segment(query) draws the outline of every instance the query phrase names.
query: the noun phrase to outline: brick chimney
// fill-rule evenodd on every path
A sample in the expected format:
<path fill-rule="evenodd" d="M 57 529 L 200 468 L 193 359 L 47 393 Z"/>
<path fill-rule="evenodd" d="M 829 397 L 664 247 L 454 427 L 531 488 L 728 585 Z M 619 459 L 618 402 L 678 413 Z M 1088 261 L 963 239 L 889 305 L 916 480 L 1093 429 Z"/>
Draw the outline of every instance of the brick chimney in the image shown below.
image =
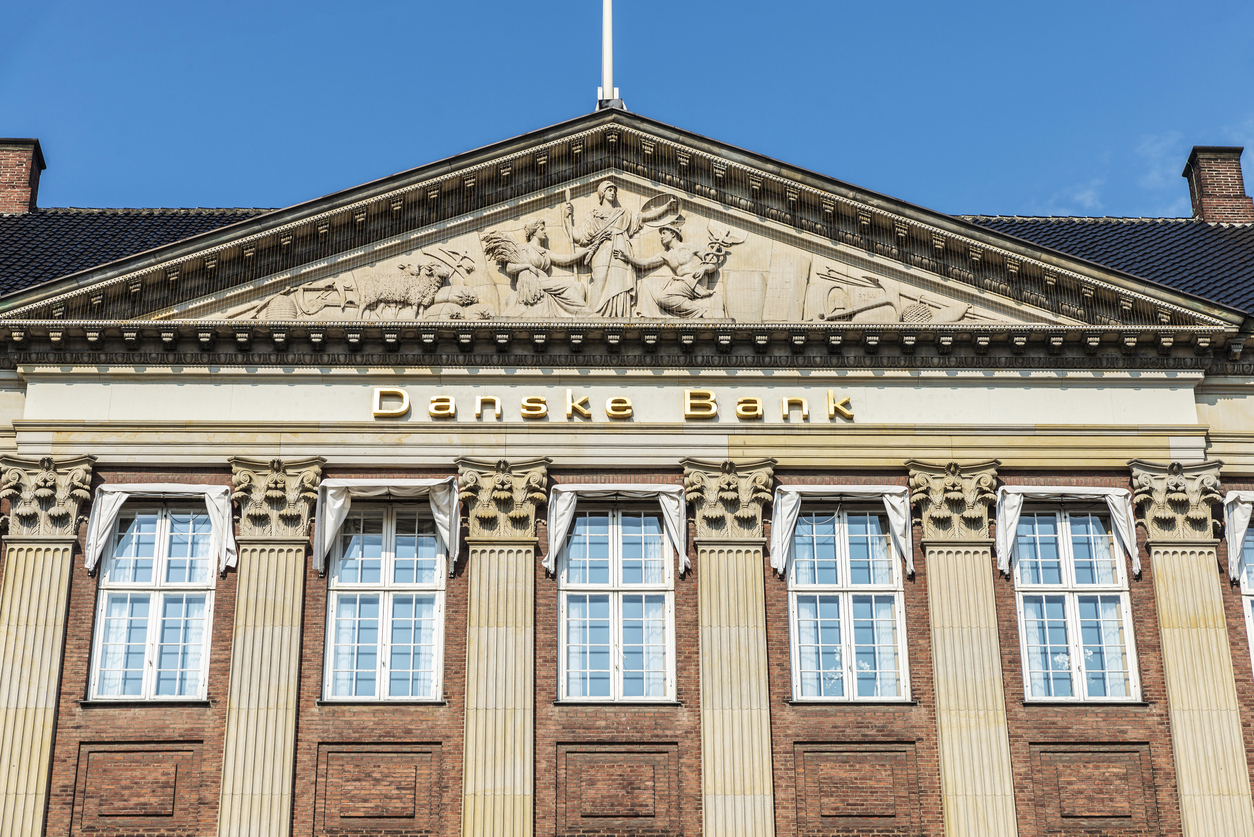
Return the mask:
<path fill-rule="evenodd" d="M 1188 180 L 1194 217 L 1207 222 L 1254 223 L 1254 201 L 1245 192 L 1240 160 L 1243 147 L 1223 147 L 1195 146 L 1181 175 Z"/>
<path fill-rule="evenodd" d="M 40 174 L 46 167 L 38 139 L 0 138 L 0 213 L 25 213 L 35 210 Z"/>

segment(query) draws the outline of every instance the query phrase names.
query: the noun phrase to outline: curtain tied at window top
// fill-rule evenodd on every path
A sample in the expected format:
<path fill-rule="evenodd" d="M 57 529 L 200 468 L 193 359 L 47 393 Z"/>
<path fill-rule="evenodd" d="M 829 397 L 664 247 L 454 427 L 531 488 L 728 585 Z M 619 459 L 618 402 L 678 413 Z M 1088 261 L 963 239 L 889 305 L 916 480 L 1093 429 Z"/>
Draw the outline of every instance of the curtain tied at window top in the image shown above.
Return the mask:
<path fill-rule="evenodd" d="M 825 500 L 846 500 L 863 501 L 877 498 L 882 500 L 888 517 L 890 540 L 893 550 L 904 563 L 908 574 L 914 573 L 911 521 L 909 510 L 908 488 L 904 486 L 878 485 L 787 485 L 776 488 L 773 504 L 772 528 L 770 542 L 770 565 L 779 574 L 784 574 L 791 556 L 793 538 L 803 498 Z"/>
<path fill-rule="evenodd" d="M 663 527 L 679 559 L 679 570 L 683 574 L 690 566 L 686 545 L 686 518 L 684 512 L 685 495 L 683 486 L 655 484 L 569 484 L 556 486 L 551 491 L 548 506 L 548 527 L 549 549 L 541 564 L 551 573 L 556 573 L 556 557 L 564 547 L 575 517 L 577 503 L 580 498 L 587 499 L 657 500 L 661 508 Z"/>
<path fill-rule="evenodd" d="M 85 550 L 85 563 L 88 570 L 94 570 L 110 537 L 123 505 L 132 497 L 163 499 L 184 499 L 198 496 L 204 499 L 211 526 L 211 551 L 218 560 L 219 572 L 224 573 L 228 567 L 236 567 L 238 558 L 231 512 L 231 490 L 229 486 L 182 484 L 107 484 L 99 487 L 89 517 L 87 539 Z"/>
<path fill-rule="evenodd" d="M 411 499 L 427 497 L 438 536 L 445 546 L 449 571 L 456 565 L 459 555 L 460 539 L 458 535 L 459 507 L 456 476 L 436 479 L 324 479 L 319 487 L 314 526 L 314 565 L 320 574 L 326 570 L 326 557 L 333 551 L 336 537 L 348 515 L 353 498 L 364 499 L 390 498 Z"/>
<path fill-rule="evenodd" d="M 1009 576 L 1015 555 L 1017 526 L 1025 499 L 1059 502 L 1105 500 L 1117 540 L 1131 562 L 1133 573 L 1138 576 L 1141 572 L 1141 565 L 1136 544 L 1131 494 L 1127 489 L 1078 486 L 1002 486 L 997 492 L 996 523 L 996 549 L 998 570 Z"/>

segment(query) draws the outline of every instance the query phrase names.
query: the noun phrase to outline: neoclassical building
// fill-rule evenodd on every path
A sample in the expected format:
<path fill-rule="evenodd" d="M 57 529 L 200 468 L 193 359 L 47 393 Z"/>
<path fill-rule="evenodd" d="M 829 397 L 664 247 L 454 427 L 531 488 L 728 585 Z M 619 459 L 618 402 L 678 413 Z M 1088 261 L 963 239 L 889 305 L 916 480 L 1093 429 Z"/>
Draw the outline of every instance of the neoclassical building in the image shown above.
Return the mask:
<path fill-rule="evenodd" d="M 1193 219 L 955 217 L 931 211 L 649 120 L 612 104 L 584 117 L 286 209 L 38 209 L 35 196 L 44 161 L 37 140 L 0 140 L 0 504 L 0 835 L 438 836 L 453 837 L 944 835 L 1253 835 L 1254 693 L 1250 633 L 1254 609 L 1254 364 L 1246 347 L 1254 308 L 1254 209 L 1241 181 L 1240 148 L 1196 147 L 1185 168 Z"/>

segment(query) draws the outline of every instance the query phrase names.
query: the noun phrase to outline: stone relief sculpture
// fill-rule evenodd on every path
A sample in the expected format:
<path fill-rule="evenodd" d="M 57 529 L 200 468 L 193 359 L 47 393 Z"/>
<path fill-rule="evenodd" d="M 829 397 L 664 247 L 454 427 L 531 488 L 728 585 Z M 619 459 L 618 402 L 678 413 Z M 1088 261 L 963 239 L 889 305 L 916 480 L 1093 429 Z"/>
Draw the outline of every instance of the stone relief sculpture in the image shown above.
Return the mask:
<path fill-rule="evenodd" d="M 971 304 L 928 299 L 926 294 L 899 281 L 883 276 L 855 276 L 840 272 L 830 267 L 824 272 L 814 274 L 810 283 L 818 286 L 821 300 L 816 319 L 838 322 L 897 323 L 919 324 L 932 323 L 954 323 L 969 317 Z"/>
<path fill-rule="evenodd" d="M 906 464 L 909 469 L 910 503 L 919 508 L 924 540 L 960 541 L 983 540 L 989 537 L 989 508 L 996 504 L 996 469 L 1000 463 L 996 460 L 970 464 L 948 463 L 943 465 L 909 460 Z"/>
<path fill-rule="evenodd" d="M 497 262 L 514 281 L 514 290 L 507 299 L 504 312 L 505 317 L 532 319 L 556 319 L 566 317 L 592 317 L 587 300 L 587 289 L 577 276 L 551 276 L 552 266 L 567 267 L 575 265 L 590 252 L 586 247 L 577 248 L 571 255 L 558 254 L 548 249 L 548 236 L 545 221 L 536 219 L 527 223 L 524 228 L 525 243 L 520 246 L 506 232 L 490 231 L 482 235 L 485 257 Z"/>
<path fill-rule="evenodd" d="M 1176 462 L 1164 464 L 1132 459 L 1133 505 L 1142 511 L 1142 522 L 1150 540 L 1207 540 L 1215 537 L 1215 530 L 1220 524 L 1213 511 L 1223 503 L 1223 495 L 1220 491 L 1219 471 L 1222 463 L 1218 461 L 1184 464 Z"/>
<path fill-rule="evenodd" d="M 628 318 L 632 315 L 635 299 L 636 277 L 628 258 L 634 255 L 632 239 L 641 231 L 646 222 L 654 221 L 678 212 L 678 199 L 668 195 L 660 205 L 650 207 L 648 203 L 638 212 L 626 209 L 618 204 L 618 189 L 614 181 L 606 180 L 597 186 L 598 205 L 587 212 L 582 222 L 575 225 L 573 203 L 566 202 L 564 220 L 575 244 L 587 250 L 584 260 L 592 272 L 590 292 L 591 308 L 597 315 L 607 318 Z M 621 252 L 624 257 L 616 257 L 615 252 Z"/>
<path fill-rule="evenodd" d="M 312 514 L 325 460 L 320 457 L 286 460 L 275 459 L 268 461 L 235 456 L 230 461 L 232 468 L 232 500 L 239 505 L 239 536 L 243 538 L 266 538 L 298 539 L 307 537 L 313 522 Z"/>
<path fill-rule="evenodd" d="M 710 287 L 716 272 L 726 259 L 728 247 L 744 242 L 746 236 L 737 236 L 727 229 L 717 229 L 712 223 L 707 230 L 709 241 L 703 252 L 684 245 L 682 230 L 686 219 L 678 216 L 658 229 L 663 251 L 656 256 L 640 259 L 626 251 L 614 250 L 614 257 L 644 271 L 665 266 L 671 272 L 643 279 L 640 284 L 637 314 L 646 317 L 660 317 L 669 316 L 688 319 L 727 319 L 723 295 Z"/>
<path fill-rule="evenodd" d="M 90 501 L 90 484 L 95 457 L 84 456 L 58 461 L 46 456 L 38 460 L 8 456 L 0 460 L 3 476 L 0 482 L 0 499 L 8 499 L 10 506 L 7 529 L 9 537 L 51 537 L 72 538 L 76 535 L 81 518 L 79 512 Z"/>
<path fill-rule="evenodd" d="M 547 502 L 548 466 L 551 460 L 546 457 L 510 462 L 463 457 L 456 460 L 459 471 L 459 497 L 466 505 L 469 537 L 487 539 L 534 538 L 536 511 Z"/>
<path fill-rule="evenodd" d="M 762 538 L 764 534 L 762 515 L 764 506 L 771 502 L 775 459 L 760 459 L 737 463 L 732 461 L 716 462 L 687 458 L 680 461 L 684 471 L 685 498 L 694 508 L 698 538 Z"/>

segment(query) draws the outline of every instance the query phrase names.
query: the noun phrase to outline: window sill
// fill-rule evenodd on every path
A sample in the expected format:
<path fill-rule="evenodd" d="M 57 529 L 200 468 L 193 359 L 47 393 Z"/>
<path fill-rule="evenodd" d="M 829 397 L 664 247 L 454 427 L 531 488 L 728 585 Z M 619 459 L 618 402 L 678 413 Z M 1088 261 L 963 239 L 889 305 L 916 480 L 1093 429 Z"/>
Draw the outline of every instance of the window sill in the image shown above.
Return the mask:
<path fill-rule="evenodd" d="M 625 701 L 595 700 L 568 700 L 556 700 L 552 702 L 554 706 L 575 707 L 602 707 L 606 708 L 623 707 L 681 707 L 686 705 L 679 701 Z"/>
<path fill-rule="evenodd" d="M 384 700 L 380 699 L 368 700 L 357 700 L 321 699 L 315 702 L 316 706 L 324 707 L 343 706 L 375 706 L 380 707 L 403 706 L 448 706 L 448 700 Z"/>
<path fill-rule="evenodd" d="M 88 708 L 107 707 L 137 708 L 142 707 L 150 708 L 159 707 L 199 707 L 208 708 L 212 706 L 212 702 L 206 699 L 126 699 L 122 700 L 100 699 L 79 699 L 78 704 L 82 707 Z"/>
<path fill-rule="evenodd" d="M 1086 700 L 1025 700 L 1021 703 L 1026 707 L 1064 707 L 1093 708 L 1110 707 L 1114 708 L 1137 707 L 1146 707 L 1151 706 L 1150 702 L 1134 700 L 1112 700 L 1108 701 Z"/>
<path fill-rule="evenodd" d="M 851 707 L 849 708 L 866 707 L 899 706 L 909 707 L 918 705 L 918 701 L 911 699 L 847 700 L 794 699 L 787 699 L 782 703 L 792 706 Z"/>

